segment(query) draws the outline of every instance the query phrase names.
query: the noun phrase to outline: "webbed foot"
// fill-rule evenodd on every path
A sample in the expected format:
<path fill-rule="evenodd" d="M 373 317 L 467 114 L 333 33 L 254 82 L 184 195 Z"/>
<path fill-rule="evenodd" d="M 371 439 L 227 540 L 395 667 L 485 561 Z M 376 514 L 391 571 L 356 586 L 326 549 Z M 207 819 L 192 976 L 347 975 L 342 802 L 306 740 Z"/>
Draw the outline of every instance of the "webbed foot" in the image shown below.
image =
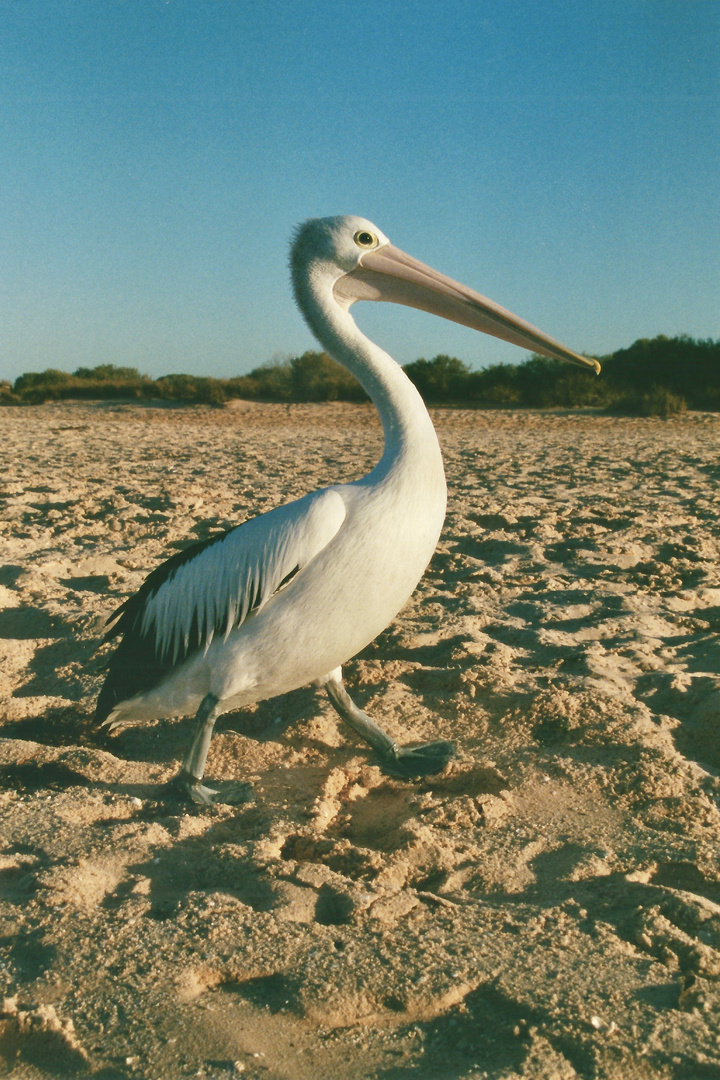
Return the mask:
<path fill-rule="evenodd" d="M 216 782 L 213 788 L 198 782 L 187 787 L 187 793 L 194 802 L 200 805 L 214 805 L 218 804 L 235 805 L 254 801 L 255 796 L 252 786 L 249 782 Z"/>
<path fill-rule="evenodd" d="M 430 775 L 440 772 L 455 755 L 456 747 L 452 741 L 436 741 L 434 742 L 404 747 L 395 745 L 387 754 L 382 755 L 382 768 L 385 773 L 394 776 L 408 779 L 425 775 Z"/>
<path fill-rule="evenodd" d="M 221 781 L 213 782 L 211 787 L 194 777 L 183 770 L 171 781 L 168 786 L 172 793 L 201 806 L 222 805 L 236 805 L 254 801 L 255 796 L 252 786 L 249 782 Z"/>

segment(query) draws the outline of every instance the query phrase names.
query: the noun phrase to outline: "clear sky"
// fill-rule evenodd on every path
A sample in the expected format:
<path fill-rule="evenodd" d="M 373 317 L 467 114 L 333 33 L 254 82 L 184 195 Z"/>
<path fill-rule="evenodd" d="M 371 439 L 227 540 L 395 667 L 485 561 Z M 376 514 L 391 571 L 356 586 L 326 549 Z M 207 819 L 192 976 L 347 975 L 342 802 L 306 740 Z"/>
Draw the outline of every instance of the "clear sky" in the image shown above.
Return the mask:
<path fill-rule="evenodd" d="M 138 367 L 151 375 L 183 371 L 224 376 L 315 346 L 290 297 L 286 247 L 293 225 L 308 217 L 354 212 L 373 219 L 399 247 L 499 302 L 575 349 L 600 355 L 657 333 L 720 337 L 720 154 L 720 3 L 713 0 L 24 0 L 0 0 L 0 379 L 51 366 L 67 369 L 107 362 Z M 524 359 L 521 350 L 421 313 L 384 303 L 356 306 L 357 322 L 402 363 L 446 351 L 475 365 Z"/>

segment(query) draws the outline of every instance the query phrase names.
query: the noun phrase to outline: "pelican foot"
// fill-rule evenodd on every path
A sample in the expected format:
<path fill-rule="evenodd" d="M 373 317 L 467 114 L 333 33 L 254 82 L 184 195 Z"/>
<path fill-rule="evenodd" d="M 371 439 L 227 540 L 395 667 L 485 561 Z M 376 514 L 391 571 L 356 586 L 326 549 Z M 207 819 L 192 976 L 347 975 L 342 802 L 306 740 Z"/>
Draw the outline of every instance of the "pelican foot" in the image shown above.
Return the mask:
<path fill-rule="evenodd" d="M 236 805 L 254 801 L 255 796 L 252 786 L 249 782 L 219 781 L 213 782 L 213 786 L 207 786 L 194 777 L 182 770 L 170 783 L 168 787 L 174 794 L 190 800 L 197 805 L 208 806 L 219 804 Z"/>
<path fill-rule="evenodd" d="M 382 768 L 385 773 L 394 776 L 408 779 L 425 775 L 430 775 L 440 772 L 455 755 L 456 747 L 452 741 L 437 741 L 408 747 L 395 746 L 386 754 L 382 756 Z"/>
<path fill-rule="evenodd" d="M 236 805 L 254 801 L 255 796 L 252 786 L 249 782 L 234 782 L 220 783 L 216 782 L 217 786 L 211 787 L 198 783 L 190 785 L 186 789 L 189 796 L 194 802 L 200 805 L 212 805 L 219 804 Z"/>

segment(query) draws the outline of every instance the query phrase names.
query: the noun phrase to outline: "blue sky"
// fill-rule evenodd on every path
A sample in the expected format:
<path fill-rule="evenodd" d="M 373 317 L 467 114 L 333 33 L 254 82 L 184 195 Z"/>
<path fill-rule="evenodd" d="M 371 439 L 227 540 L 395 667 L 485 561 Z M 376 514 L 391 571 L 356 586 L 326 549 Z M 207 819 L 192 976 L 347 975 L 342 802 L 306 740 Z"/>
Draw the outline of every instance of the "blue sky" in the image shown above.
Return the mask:
<path fill-rule="evenodd" d="M 712 0 L 194 0 L 2 0 L 0 47 L 0 249 L 0 379 L 51 366 L 68 369 L 105 362 L 134 366 L 154 375 L 179 371 L 226 376 L 314 345 L 292 302 L 287 273 L 287 244 L 293 225 L 308 217 L 357 212 L 374 220 L 398 246 L 501 303 L 575 349 L 600 355 L 657 333 L 720 337 L 719 65 L 720 4 Z M 356 306 L 357 322 L 402 363 L 447 351 L 475 365 L 523 359 L 521 350 L 424 314 L 385 303 Z"/>

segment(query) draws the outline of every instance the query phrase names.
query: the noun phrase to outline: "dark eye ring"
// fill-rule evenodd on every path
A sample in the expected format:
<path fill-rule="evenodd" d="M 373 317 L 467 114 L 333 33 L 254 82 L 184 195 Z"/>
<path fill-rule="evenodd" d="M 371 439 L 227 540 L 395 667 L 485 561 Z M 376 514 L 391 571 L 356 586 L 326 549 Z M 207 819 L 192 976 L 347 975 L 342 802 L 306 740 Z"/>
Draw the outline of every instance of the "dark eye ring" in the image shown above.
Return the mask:
<path fill-rule="evenodd" d="M 355 243 L 359 246 L 367 248 L 372 248 L 378 246 L 378 240 L 376 236 L 368 231 L 362 230 L 355 233 L 354 238 Z"/>

